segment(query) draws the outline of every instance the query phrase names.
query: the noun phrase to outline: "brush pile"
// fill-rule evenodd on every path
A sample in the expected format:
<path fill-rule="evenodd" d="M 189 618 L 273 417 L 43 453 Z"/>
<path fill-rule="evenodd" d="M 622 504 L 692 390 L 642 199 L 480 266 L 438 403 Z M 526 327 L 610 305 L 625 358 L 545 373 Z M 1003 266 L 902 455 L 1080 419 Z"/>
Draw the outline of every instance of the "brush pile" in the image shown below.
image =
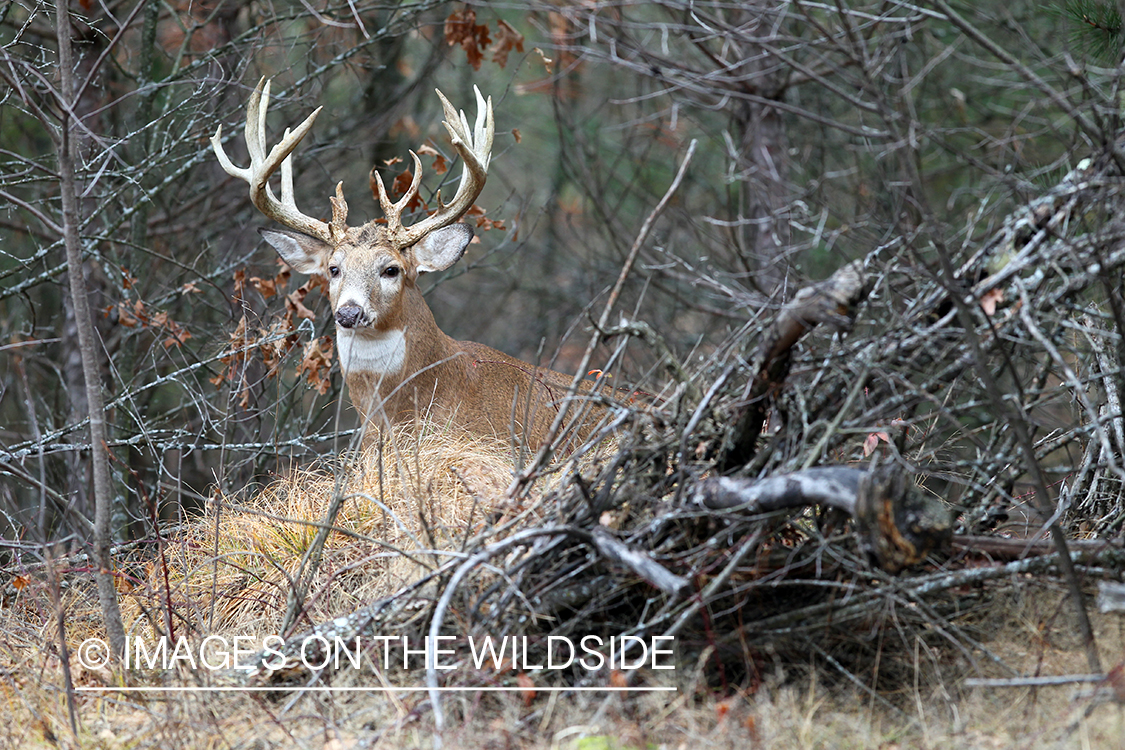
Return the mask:
<path fill-rule="evenodd" d="M 974 628 L 974 613 L 1027 577 L 1063 583 L 1056 626 L 1092 643 L 1081 602 L 1098 578 L 1119 578 L 1125 567 L 1125 430 L 1122 425 L 1124 215 L 1118 184 L 1088 162 L 1015 214 L 955 267 L 948 248 L 918 249 L 899 239 L 770 308 L 692 364 L 673 361 L 650 326 L 634 322 L 600 335 L 659 351 L 670 377 L 657 395 L 585 396 L 604 403 L 601 428 L 582 446 L 561 434 L 551 450 L 534 455 L 514 444 L 472 444 L 431 424 L 387 434 L 370 454 L 282 479 L 242 504 L 220 503 L 221 514 L 194 528 L 196 558 L 168 583 L 153 574 L 153 598 L 183 612 L 214 596 L 208 628 L 285 634 L 277 653 L 330 664 L 337 643 L 358 643 L 372 660 L 387 637 L 408 638 L 413 649 L 427 636 L 443 636 L 456 648 L 475 638 L 522 638 L 523 649 L 474 670 L 466 658 L 424 675 L 429 686 L 513 684 L 526 666 L 552 658 L 551 643 L 594 636 L 604 657 L 613 637 L 618 645 L 673 643 L 671 662 L 725 684 L 754 684 L 770 665 L 817 663 L 878 698 L 905 676 L 919 642 L 934 650 L 933 665 L 988 675 L 1010 673 Z M 538 684 L 660 683 L 661 673 L 589 669 L 576 663 L 535 677 Z M 266 655 L 241 679 L 255 685 L 316 684 L 334 669 L 265 669 Z"/>

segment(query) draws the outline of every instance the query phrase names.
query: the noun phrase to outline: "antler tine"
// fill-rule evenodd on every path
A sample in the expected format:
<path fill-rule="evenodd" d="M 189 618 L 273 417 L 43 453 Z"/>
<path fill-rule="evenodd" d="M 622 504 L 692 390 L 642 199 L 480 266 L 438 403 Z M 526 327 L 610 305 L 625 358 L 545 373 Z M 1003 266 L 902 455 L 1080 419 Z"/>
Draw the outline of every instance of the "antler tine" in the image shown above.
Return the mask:
<path fill-rule="evenodd" d="M 486 172 L 489 165 L 494 131 L 493 116 L 490 97 L 486 103 L 478 87 L 474 86 L 478 110 L 474 128 L 470 129 L 464 110 L 457 111 L 441 92 L 437 91 L 442 103 L 446 119 L 443 123 L 451 137 L 451 142 L 465 161 L 464 170 L 468 170 L 474 161 L 482 172 Z"/>
<path fill-rule="evenodd" d="M 481 155 L 483 168 L 486 173 L 490 163 L 494 132 L 493 113 L 490 96 L 486 103 L 478 87 L 474 85 L 474 92 L 477 102 L 477 117 L 474 128 L 474 144 L 476 144 L 476 152 Z M 462 122 L 467 128 L 467 121 L 462 111 L 460 114 Z"/>
<path fill-rule="evenodd" d="M 293 182 L 292 155 L 290 155 L 283 160 L 281 164 L 281 203 L 286 206 L 296 210 Z M 283 140 L 288 139 L 290 135 L 290 129 L 286 128 Z"/>
<path fill-rule="evenodd" d="M 436 92 L 441 100 L 445 116 L 443 123 L 450 135 L 451 142 L 463 161 L 462 180 L 453 199 L 447 206 L 438 197 L 438 210 L 432 215 L 401 232 L 399 241 L 402 248 L 413 244 L 432 231 L 456 222 L 472 205 L 483 189 L 491 156 L 491 150 L 494 134 L 494 124 L 491 97 L 486 101 L 474 85 L 478 108 L 475 126 L 472 130 L 463 112 L 458 112 L 440 91 Z"/>
<path fill-rule="evenodd" d="M 264 161 L 266 153 L 265 148 L 265 130 L 266 120 L 265 116 L 268 109 L 271 82 L 263 77 L 251 95 L 247 105 L 247 116 L 244 131 L 244 136 L 251 161 L 251 170 L 256 162 L 260 164 Z M 264 98 L 265 107 L 261 106 Z"/>
<path fill-rule="evenodd" d="M 402 213 L 417 194 L 420 186 L 422 170 L 420 159 L 412 149 L 409 153 L 413 161 L 414 170 L 411 184 L 402 197 L 396 202 L 391 201 L 378 170 L 371 170 L 380 205 L 386 219 L 388 232 L 395 238 L 401 236 L 404 230 L 401 219 Z M 404 247 L 412 242 L 400 245 Z"/>
<path fill-rule="evenodd" d="M 291 155 L 304 136 L 308 133 L 323 107 L 318 107 L 294 130 L 287 129 L 282 140 L 266 154 L 266 117 L 269 101 L 270 82 L 262 78 L 248 100 L 245 137 L 251 164 L 248 168 L 236 167 L 226 154 L 221 143 L 221 125 L 211 139 L 212 147 L 223 169 L 229 174 L 248 183 L 252 202 L 265 216 L 293 229 L 330 242 L 332 234 L 329 224 L 305 215 L 297 208 L 294 198 Z M 271 176 L 280 166 L 282 174 L 282 188 L 280 201 L 275 197 L 268 183 Z"/>

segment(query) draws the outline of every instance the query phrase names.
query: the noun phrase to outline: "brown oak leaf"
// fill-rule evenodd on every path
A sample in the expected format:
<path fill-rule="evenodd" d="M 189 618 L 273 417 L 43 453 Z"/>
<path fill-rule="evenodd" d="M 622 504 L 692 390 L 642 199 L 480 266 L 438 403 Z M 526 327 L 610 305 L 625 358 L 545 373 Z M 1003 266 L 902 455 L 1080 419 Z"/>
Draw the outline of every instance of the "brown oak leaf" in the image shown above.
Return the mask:
<path fill-rule="evenodd" d="M 492 61 L 499 64 L 501 68 L 506 66 L 510 52 L 514 50 L 520 53 L 524 51 L 523 43 L 525 38 L 504 20 L 498 20 L 492 56 Z"/>
<path fill-rule="evenodd" d="M 479 70 L 483 59 L 483 52 L 490 44 L 489 30 L 487 25 L 477 25 L 475 10 L 469 7 L 465 7 L 458 11 L 454 11 L 446 20 L 444 29 L 445 39 L 449 46 L 459 45 L 465 50 L 468 62 L 475 70 Z"/>

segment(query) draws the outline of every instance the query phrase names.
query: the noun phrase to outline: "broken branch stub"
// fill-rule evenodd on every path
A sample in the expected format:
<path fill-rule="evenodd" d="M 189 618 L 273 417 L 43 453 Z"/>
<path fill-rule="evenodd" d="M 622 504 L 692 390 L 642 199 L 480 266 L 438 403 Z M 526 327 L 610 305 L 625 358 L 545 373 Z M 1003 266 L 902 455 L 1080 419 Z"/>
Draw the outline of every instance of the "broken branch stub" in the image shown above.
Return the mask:
<path fill-rule="evenodd" d="M 949 546 L 952 536 L 952 521 L 949 509 L 938 499 L 922 493 L 900 468 L 894 465 L 878 466 L 876 461 L 859 483 L 853 517 L 859 542 L 881 568 L 890 573 L 897 573 L 907 567 L 921 563 L 930 552 Z"/>

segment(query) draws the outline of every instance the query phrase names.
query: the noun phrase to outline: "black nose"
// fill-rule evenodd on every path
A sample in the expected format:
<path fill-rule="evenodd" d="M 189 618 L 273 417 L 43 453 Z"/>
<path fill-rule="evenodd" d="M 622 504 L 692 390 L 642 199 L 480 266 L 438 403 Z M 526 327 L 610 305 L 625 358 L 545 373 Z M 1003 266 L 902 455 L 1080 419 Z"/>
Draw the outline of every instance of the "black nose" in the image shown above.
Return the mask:
<path fill-rule="evenodd" d="M 360 319 L 362 314 L 362 310 L 358 305 L 352 304 L 341 306 L 335 313 L 335 319 L 338 325 L 345 328 L 352 328 L 356 326 Z"/>

